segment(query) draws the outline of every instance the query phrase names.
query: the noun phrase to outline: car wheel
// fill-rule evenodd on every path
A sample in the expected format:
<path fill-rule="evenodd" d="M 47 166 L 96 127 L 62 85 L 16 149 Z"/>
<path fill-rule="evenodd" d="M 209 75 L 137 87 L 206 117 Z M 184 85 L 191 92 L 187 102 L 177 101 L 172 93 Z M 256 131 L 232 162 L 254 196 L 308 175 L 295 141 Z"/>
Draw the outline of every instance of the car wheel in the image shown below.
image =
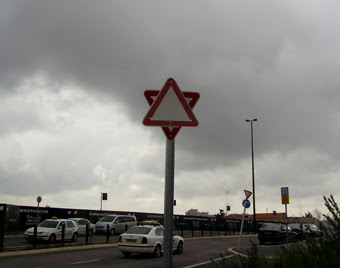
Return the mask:
<path fill-rule="evenodd" d="M 111 229 L 110 231 L 110 235 L 115 235 L 115 229 Z"/>
<path fill-rule="evenodd" d="M 130 257 L 131 255 L 131 253 L 129 252 L 123 252 L 124 257 Z"/>
<path fill-rule="evenodd" d="M 72 237 L 72 242 L 77 242 L 78 238 L 78 233 L 74 233 Z"/>
<path fill-rule="evenodd" d="M 56 235 L 55 234 L 51 234 L 48 241 L 51 243 L 55 243 L 56 241 Z"/>
<path fill-rule="evenodd" d="M 182 254 L 183 250 L 184 246 L 183 248 L 183 243 L 181 240 L 178 244 L 176 251 L 177 254 Z"/>
<path fill-rule="evenodd" d="M 157 245 L 154 250 L 153 255 L 156 259 L 157 258 L 161 257 L 162 253 L 161 255 L 161 246 L 159 245 Z"/>

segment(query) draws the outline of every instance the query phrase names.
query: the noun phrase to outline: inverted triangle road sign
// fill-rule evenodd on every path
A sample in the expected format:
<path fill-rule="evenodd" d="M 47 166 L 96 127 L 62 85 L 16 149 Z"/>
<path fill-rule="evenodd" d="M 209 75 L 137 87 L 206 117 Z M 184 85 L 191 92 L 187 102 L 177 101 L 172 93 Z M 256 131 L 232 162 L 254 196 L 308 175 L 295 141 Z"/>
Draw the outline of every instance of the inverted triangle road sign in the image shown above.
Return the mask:
<path fill-rule="evenodd" d="M 246 197 L 247 200 L 252 194 L 253 193 L 247 190 L 244 190 Z"/>
<path fill-rule="evenodd" d="M 189 126 L 194 127 L 198 125 L 198 122 L 193 113 L 183 94 L 177 85 L 177 84 L 173 78 L 169 78 L 161 90 L 152 104 L 150 109 L 144 118 L 143 124 L 149 126 L 174 127 Z"/>
<path fill-rule="evenodd" d="M 197 102 L 200 96 L 200 94 L 196 92 L 182 92 L 186 101 L 190 107 L 192 109 L 193 109 Z M 169 140 L 173 140 L 174 139 L 181 128 L 182 127 L 162 127 L 162 129 Z M 161 92 L 158 90 L 145 90 L 144 94 L 150 106 L 152 106 L 152 105 L 159 94 Z"/>

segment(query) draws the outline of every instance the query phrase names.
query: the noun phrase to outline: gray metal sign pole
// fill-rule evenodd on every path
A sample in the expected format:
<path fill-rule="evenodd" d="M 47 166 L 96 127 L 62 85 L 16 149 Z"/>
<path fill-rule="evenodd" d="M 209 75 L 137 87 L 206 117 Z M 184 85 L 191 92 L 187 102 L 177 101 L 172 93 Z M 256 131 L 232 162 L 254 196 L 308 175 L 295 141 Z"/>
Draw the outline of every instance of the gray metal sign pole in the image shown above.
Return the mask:
<path fill-rule="evenodd" d="M 285 204 L 286 219 L 286 243 L 288 244 L 289 243 L 288 228 L 288 217 L 287 208 L 287 204 Z"/>
<path fill-rule="evenodd" d="M 241 225 L 239 238 L 238 242 L 238 246 L 237 248 L 239 251 L 240 245 L 240 243 L 242 235 L 244 222 L 246 209 L 244 206 L 243 218 L 242 219 Z"/>
<path fill-rule="evenodd" d="M 173 262 L 173 254 L 172 250 L 173 246 L 173 216 L 174 194 L 174 169 L 175 147 L 175 140 L 166 139 L 166 155 L 165 178 L 165 188 L 164 211 L 164 235 L 163 239 L 164 239 L 163 243 L 164 247 L 163 252 L 164 256 L 163 257 L 163 268 L 172 268 Z"/>

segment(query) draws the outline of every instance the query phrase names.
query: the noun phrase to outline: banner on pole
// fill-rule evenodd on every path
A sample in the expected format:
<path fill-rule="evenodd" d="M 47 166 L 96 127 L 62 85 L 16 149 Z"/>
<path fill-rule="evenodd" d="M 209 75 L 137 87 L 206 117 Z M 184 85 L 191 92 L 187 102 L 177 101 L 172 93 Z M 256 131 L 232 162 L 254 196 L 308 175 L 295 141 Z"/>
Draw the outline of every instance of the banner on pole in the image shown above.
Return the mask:
<path fill-rule="evenodd" d="M 281 194 L 282 204 L 289 204 L 289 191 L 288 187 L 282 187 L 281 190 Z"/>

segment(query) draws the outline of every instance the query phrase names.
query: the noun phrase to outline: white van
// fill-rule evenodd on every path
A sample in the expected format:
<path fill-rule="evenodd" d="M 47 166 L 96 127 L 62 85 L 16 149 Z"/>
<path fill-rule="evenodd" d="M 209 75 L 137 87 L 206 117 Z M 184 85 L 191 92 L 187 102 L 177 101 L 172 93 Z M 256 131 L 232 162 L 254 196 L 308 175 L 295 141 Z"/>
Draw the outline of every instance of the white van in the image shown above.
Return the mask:
<path fill-rule="evenodd" d="M 106 215 L 100 219 L 96 224 L 96 233 L 106 233 L 107 231 L 107 227 L 109 224 L 109 231 L 110 235 L 113 235 L 117 233 L 123 233 L 132 227 L 137 225 L 137 221 L 135 216 L 127 215 Z"/>

